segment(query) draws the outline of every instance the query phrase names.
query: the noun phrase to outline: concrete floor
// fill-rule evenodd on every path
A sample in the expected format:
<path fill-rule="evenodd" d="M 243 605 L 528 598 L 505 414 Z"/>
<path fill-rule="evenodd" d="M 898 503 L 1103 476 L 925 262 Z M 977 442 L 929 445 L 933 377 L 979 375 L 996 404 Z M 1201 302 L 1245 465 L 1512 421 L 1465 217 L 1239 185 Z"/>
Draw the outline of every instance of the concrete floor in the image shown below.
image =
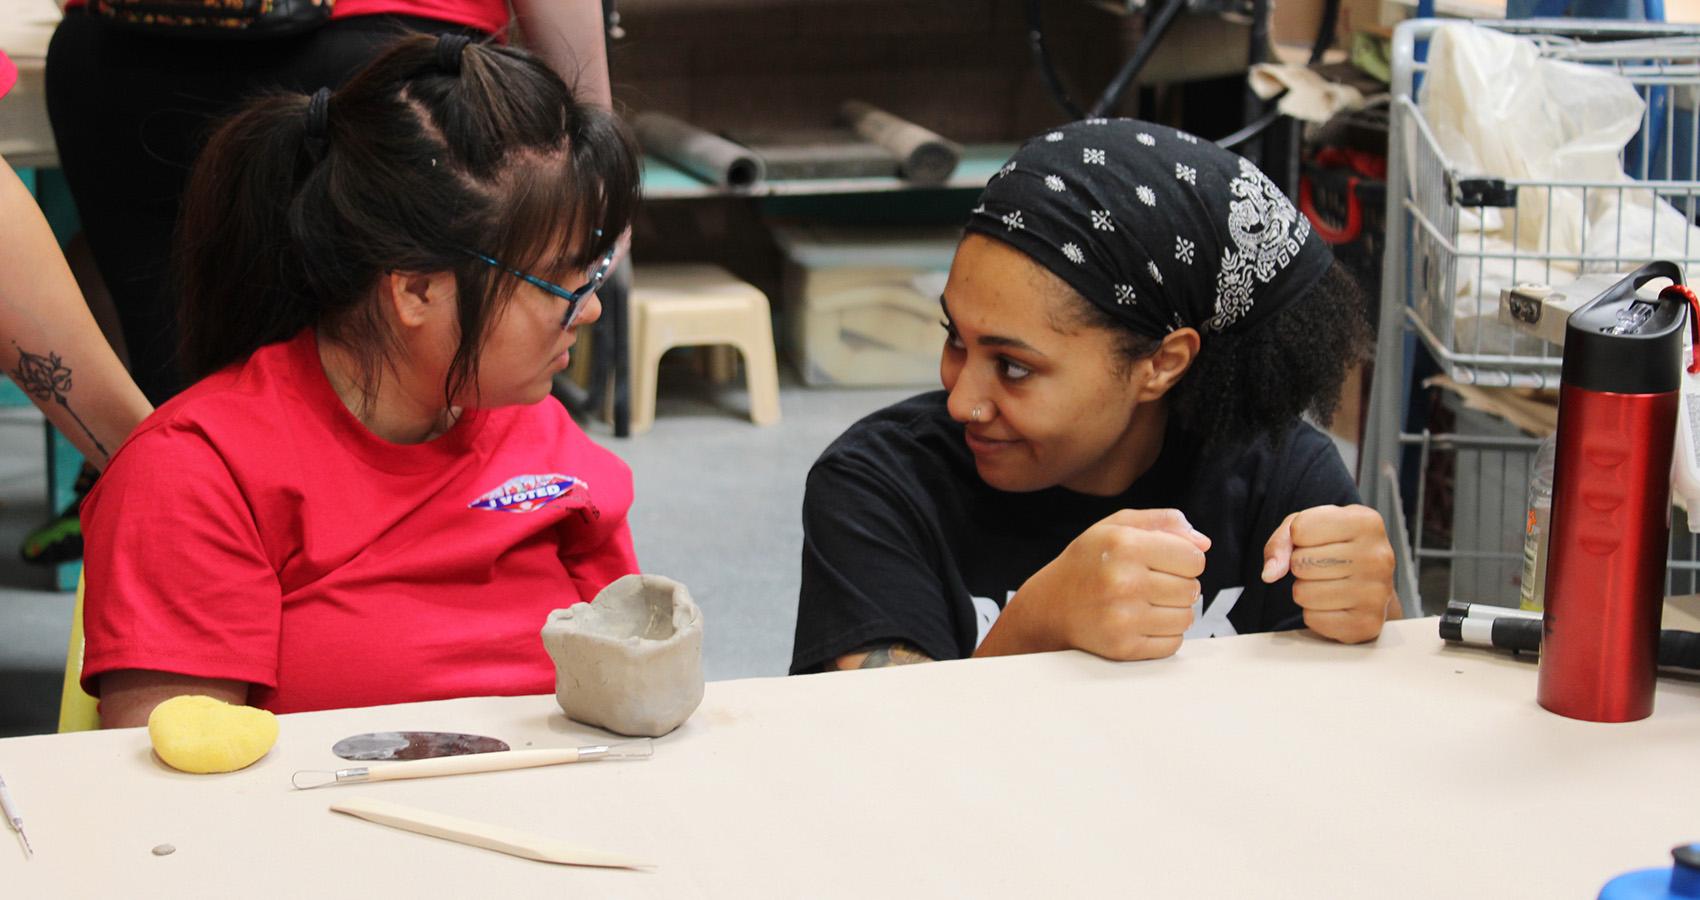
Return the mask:
<path fill-rule="evenodd" d="M 704 668 L 709 680 L 784 674 L 789 663 L 799 579 L 800 513 L 805 473 L 823 448 L 857 418 L 922 389 L 811 389 L 789 382 L 782 386 L 782 422 L 762 429 L 747 422 L 747 396 L 737 388 L 713 389 L 672 355 L 663 365 L 655 427 L 642 436 L 616 440 L 605 423 L 589 422 L 587 430 L 632 465 L 637 493 L 630 520 L 642 569 L 686 583 L 705 614 Z M 59 693 L 73 603 L 72 595 L 49 590 L 49 573 L 18 562 L 15 549 L 25 533 L 46 517 L 42 419 L 33 408 L 0 410 L 0 737 L 52 731 L 56 725 Z"/>
<path fill-rule="evenodd" d="M 57 720 L 60 686 L 74 601 L 73 595 L 52 590 L 51 570 L 24 565 L 16 554 L 25 534 L 47 518 L 44 427 L 42 417 L 33 407 L 0 409 L 0 737 L 52 730 Z"/>
<path fill-rule="evenodd" d="M 663 379 L 655 427 L 642 436 L 615 440 L 607 427 L 597 423 L 598 438 L 632 466 L 637 493 L 630 519 L 641 568 L 685 583 L 704 612 L 705 673 L 710 680 L 784 674 L 789 666 L 800 577 L 801 510 L 806 472 L 824 448 L 858 418 L 922 390 L 810 389 L 790 384 L 781 387 L 782 422 L 767 428 L 753 427 L 744 416 L 748 403 L 742 390 L 713 391 L 695 378 Z"/>

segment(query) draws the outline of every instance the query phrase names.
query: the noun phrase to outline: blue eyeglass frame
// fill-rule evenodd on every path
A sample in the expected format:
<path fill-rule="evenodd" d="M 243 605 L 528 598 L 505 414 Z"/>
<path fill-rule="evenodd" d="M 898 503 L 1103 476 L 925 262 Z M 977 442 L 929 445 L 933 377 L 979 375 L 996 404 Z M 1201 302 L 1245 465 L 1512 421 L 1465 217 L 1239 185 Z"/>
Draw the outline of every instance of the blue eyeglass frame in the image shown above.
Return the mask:
<path fill-rule="evenodd" d="M 602 286 L 610 273 L 617 248 L 611 247 L 599 262 L 589 281 L 578 289 L 571 290 L 518 269 L 480 252 L 468 248 L 465 252 L 484 263 L 523 280 L 550 294 L 567 300 L 569 305 L 562 319 L 561 329 L 571 328 L 584 309 L 584 299 Z"/>

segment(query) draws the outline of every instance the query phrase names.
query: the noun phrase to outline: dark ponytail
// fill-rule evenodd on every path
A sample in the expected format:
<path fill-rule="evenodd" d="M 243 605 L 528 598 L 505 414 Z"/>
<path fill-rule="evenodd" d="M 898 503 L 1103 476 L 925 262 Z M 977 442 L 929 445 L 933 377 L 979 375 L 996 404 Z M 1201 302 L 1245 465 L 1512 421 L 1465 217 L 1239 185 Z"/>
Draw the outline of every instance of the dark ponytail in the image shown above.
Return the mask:
<path fill-rule="evenodd" d="M 307 164 L 305 153 L 306 96 L 276 95 L 257 100 L 215 132 L 191 174 L 182 209 L 176 247 L 180 289 L 184 365 L 196 379 L 266 344 L 285 339 L 314 323 L 318 313 L 303 290 L 300 255 L 288 237 L 291 204 Z"/>
<path fill-rule="evenodd" d="M 258 99 L 217 130 L 192 172 L 178 234 L 177 261 L 182 294 L 183 360 L 192 377 L 202 377 L 307 327 L 363 353 L 364 391 L 375 390 L 390 333 L 371 297 L 380 277 L 391 271 L 454 272 L 459 293 L 460 343 L 444 384 L 446 401 L 477 379 L 477 353 L 486 327 L 520 282 L 475 259 L 470 249 L 547 278 L 567 276 L 604 254 L 627 226 L 638 200 L 639 174 L 635 142 L 613 115 L 577 102 L 559 77 L 525 51 L 452 37 L 403 37 L 330 96 L 322 117 L 323 137 L 307 135 L 309 98 L 297 95 Z"/>

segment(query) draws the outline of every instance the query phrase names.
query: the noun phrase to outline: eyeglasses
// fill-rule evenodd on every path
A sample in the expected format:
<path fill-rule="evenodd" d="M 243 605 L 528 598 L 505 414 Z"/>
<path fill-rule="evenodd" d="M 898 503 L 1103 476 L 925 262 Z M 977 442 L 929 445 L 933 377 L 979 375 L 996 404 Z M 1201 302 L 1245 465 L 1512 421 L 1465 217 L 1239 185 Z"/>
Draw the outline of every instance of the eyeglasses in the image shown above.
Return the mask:
<path fill-rule="evenodd" d="M 611 271 L 615 255 L 615 247 L 611 249 L 600 259 L 588 282 L 575 290 L 569 290 L 558 285 L 510 266 L 482 253 L 469 249 L 464 251 L 479 260 L 506 273 L 524 280 L 550 294 L 568 300 L 568 307 L 560 324 L 563 329 L 570 328 L 579 318 L 584 308 L 584 300 L 603 285 Z"/>

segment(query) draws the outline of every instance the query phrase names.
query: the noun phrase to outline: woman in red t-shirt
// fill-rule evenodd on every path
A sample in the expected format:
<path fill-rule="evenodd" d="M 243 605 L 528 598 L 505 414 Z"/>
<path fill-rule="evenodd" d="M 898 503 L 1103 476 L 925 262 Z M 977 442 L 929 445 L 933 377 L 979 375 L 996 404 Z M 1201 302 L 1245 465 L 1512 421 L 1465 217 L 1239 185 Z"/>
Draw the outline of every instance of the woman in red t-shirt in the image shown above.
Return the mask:
<path fill-rule="evenodd" d="M 630 469 L 587 439 L 548 392 L 581 328 L 601 313 L 596 295 L 638 198 L 638 162 L 630 136 L 611 114 L 579 101 L 550 69 L 528 53 L 459 36 L 403 38 L 338 90 L 258 99 L 216 131 L 190 178 L 177 248 L 183 298 L 184 362 L 199 382 L 160 408 L 119 451 L 83 509 L 87 540 L 84 686 L 100 694 L 104 726 L 139 725 L 162 699 L 193 692 L 283 712 L 477 695 L 547 693 L 554 674 L 537 634 L 550 609 L 590 600 L 607 582 L 637 569 L 625 516 L 632 497 Z"/>

